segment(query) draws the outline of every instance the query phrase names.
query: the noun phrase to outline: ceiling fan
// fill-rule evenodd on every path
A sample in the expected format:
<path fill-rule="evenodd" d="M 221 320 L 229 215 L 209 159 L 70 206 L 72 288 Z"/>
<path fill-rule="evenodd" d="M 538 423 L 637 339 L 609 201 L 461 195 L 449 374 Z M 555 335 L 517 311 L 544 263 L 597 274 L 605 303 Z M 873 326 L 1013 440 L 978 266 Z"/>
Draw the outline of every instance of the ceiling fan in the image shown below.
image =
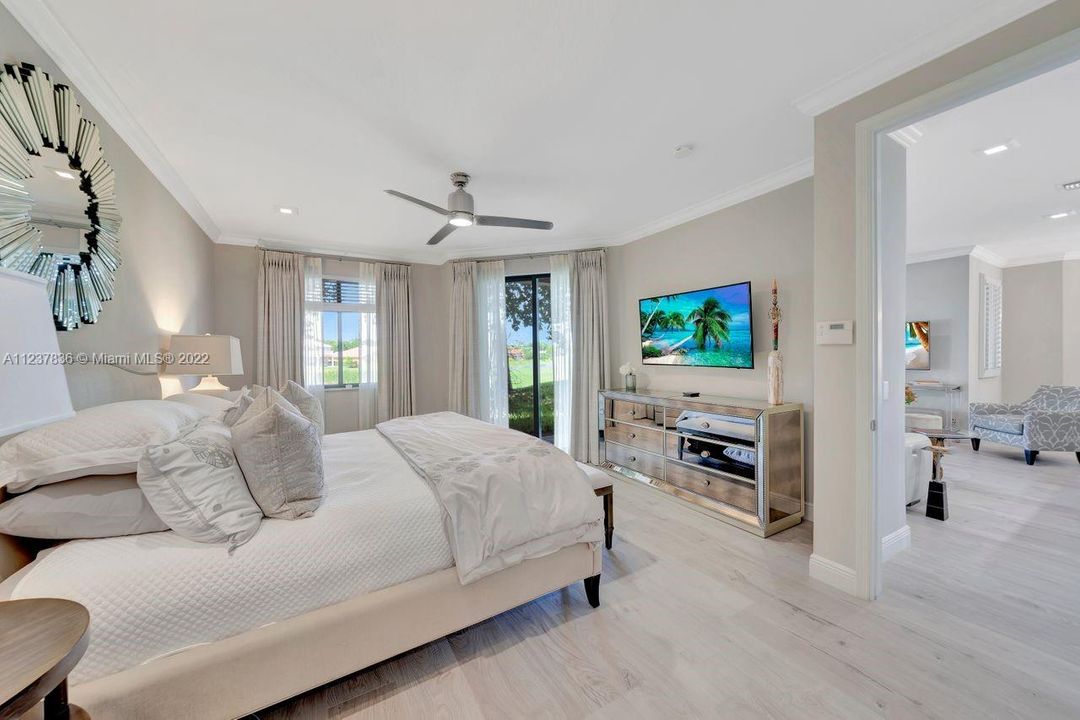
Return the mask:
<path fill-rule="evenodd" d="M 553 222 L 499 216 L 475 215 L 473 197 L 465 189 L 471 177 L 463 172 L 453 172 L 449 178 L 455 188 L 449 195 L 447 201 L 447 209 L 395 190 L 387 189 L 385 192 L 433 211 L 448 218 L 447 222 L 426 244 L 435 246 L 459 227 L 467 227 L 473 225 L 549 230 L 553 228 Z"/>

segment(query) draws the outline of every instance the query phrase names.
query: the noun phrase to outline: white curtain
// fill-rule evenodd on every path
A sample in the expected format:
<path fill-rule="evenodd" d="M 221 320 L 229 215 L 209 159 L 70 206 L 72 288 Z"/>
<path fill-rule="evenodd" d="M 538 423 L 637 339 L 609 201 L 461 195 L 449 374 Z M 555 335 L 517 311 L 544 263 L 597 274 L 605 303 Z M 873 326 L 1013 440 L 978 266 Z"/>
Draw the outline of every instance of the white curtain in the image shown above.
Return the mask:
<path fill-rule="evenodd" d="M 373 428 L 378 421 L 378 332 L 377 313 L 376 264 L 367 262 L 358 262 L 358 274 L 360 305 L 357 309 L 359 316 L 358 351 L 359 381 L 358 394 L 359 428 L 363 430 Z"/>
<path fill-rule="evenodd" d="M 505 270 L 503 261 L 483 262 L 464 261 L 454 263 L 451 305 L 450 410 L 496 424 L 508 427 L 508 386 L 506 349 Z"/>
<path fill-rule="evenodd" d="M 476 359 L 471 351 L 475 344 L 476 318 L 474 309 L 476 262 L 453 262 L 452 267 L 452 286 L 450 310 L 450 351 L 449 410 L 464 415 L 473 415 L 469 397 L 475 396 L 474 384 Z"/>
<path fill-rule="evenodd" d="M 258 248 L 259 272 L 257 282 L 257 322 L 255 380 L 256 384 L 280 387 L 290 380 L 303 383 L 304 274 L 301 256 L 294 253 L 263 250 Z"/>
<path fill-rule="evenodd" d="M 551 330 L 553 349 L 554 445 L 568 454 L 571 450 L 572 422 L 572 374 L 573 340 L 571 310 L 571 258 L 566 255 L 556 255 L 551 258 Z"/>
<path fill-rule="evenodd" d="M 607 386 L 608 363 L 606 281 L 605 250 L 597 250 L 571 254 L 570 285 L 571 324 L 573 340 L 571 382 L 572 428 L 569 453 L 578 461 L 599 464 L 598 392 Z"/>
<path fill-rule="evenodd" d="M 506 343 L 505 264 L 502 260 L 477 263 L 475 287 L 476 327 L 476 345 L 474 351 L 477 359 L 476 368 L 478 375 L 477 417 L 493 424 L 507 426 L 509 422 L 508 405 L 508 376 Z"/>
<path fill-rule="evenodd" d="M 410 288 L 411 269 L 409 265 L 377 263 L 375 267 L 376 279 L 377 321 L 378 341 L 377 414 L 379 421 L 410 415 L 413 411 L 412 320 Z"/>
<path fill-rule="evenodd" d="M 303 386 L 318 399 L 321 407 L 325 410 L 325 380 L 323 368 L 325 349 L 323 342 L 323 330 L 321 308 L 323 300 L 323 284 L 322 259 L 315 257 L 304 257 L 304 301 L 302 362 L 303 374 Z"/>

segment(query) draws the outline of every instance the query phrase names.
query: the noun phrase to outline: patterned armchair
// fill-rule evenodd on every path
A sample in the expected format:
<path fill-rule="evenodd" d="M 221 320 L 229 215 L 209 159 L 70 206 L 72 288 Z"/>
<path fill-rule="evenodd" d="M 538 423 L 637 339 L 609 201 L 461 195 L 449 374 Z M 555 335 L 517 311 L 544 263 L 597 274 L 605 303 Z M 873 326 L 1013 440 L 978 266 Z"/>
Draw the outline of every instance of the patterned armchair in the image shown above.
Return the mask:
<path fill-rule="evenodd" d="M 1028 399 L 1016 405 L 996 403 L 970 403 L 969 427 L 973 449 L 977 451 L 982 439 L 1023 448 L 1028 466 L 1034 464 L 1039 451 L 1074 451 L 1080 462 L 1080 387 L 1043 385 Z"/>

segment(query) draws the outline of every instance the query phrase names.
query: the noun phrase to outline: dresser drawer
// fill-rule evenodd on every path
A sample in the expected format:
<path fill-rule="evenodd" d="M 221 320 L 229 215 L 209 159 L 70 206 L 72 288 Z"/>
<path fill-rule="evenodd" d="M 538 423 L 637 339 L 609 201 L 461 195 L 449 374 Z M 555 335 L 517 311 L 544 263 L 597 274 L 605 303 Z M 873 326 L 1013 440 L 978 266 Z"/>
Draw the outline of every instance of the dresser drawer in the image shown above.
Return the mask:
<path fill-rule="evenodd" d="M 664 409 L 658 406 L 621 400 L 608 400 L 607 419 L 650 427 L 662 428 L 664 421 Z"/>
<path fill-rule="evenodd" d="M 753 485 L 673 461 L 667 463 L 665 480 L 671 484 L 699 495 L 725 503 L 755 515 L 757 507 L 757 490 Z"/>
<path fill-rule="evenodd" d="M 664 461 L 662 457 L 637 449 L 616 444 L 612 442 L 605 442 L 607 462 L 624 467 L 655 478 L 663 478 L 664 472 Z"/>
<path fill-rule="evenodd" d="M 752 481 L 756 475 L 756 453 L 753 447 L 736 446 L 741 452 L 735 457 L 730 457 L 724 452 L 733 446 L 720 442 L 716 442 L 697 436 L 692 436 L 673 433 L 666 433 L 666 456 L 685 463 L 700 466 L 733 474 Z"/>
<path fill-rule="evenodd" d="M 661 431 L 649 429 L 638 425 L 618 423 L 609 421 L 605 433 L 605 439 L 658 454 L 664 454 L 664 435 Z"/>

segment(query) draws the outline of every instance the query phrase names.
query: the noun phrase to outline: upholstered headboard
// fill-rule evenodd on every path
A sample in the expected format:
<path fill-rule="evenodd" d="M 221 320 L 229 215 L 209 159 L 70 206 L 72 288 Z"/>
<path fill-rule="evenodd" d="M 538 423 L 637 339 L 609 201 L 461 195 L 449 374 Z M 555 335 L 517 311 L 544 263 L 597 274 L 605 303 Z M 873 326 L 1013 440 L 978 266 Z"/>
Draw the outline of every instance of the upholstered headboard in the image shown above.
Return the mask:
<path fill-rule="evenodd" d="M 150 375 L 136 374 L 115 366 L 95 364 L 91 365 L 66 365 L 66 374 L 73 407 L 77 410 L 104 404 L 129 400 L 152 399 L 162 399 L 161 384 L 159 377 L 155 374 Z"/>
<path fill-rule="evenodd" d="M 113 402 L 141 399 L 160 399 L 162 394 L 160 381 L 157 375 L 134 374 L 113 366 L 105 365 L 67 365 L 66 372 L 73 407 L 77 410 Z M 0 580 L 6 578 L 31 561 L 41 548 L 53 543 L 31 540 L 0 534 Z M 6 497 L 0 488 L 0 501 Z"/>

